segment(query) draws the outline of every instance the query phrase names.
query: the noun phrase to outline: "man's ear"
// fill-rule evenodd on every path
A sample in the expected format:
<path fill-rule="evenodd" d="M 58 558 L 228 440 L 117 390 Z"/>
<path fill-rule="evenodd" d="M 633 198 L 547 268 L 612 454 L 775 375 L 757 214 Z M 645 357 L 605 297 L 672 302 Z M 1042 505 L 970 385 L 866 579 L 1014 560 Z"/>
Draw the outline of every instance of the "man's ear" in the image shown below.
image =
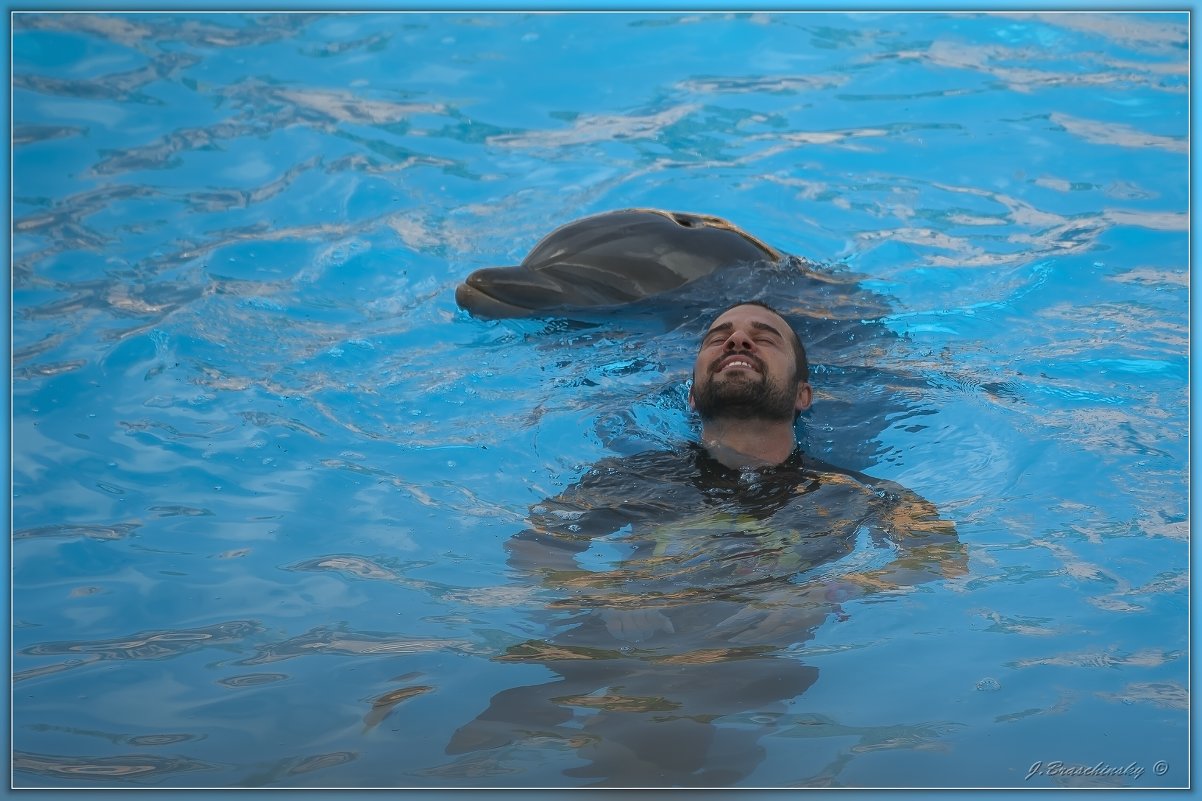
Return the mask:
<path fill-rule="evenodd" d="M 798 412 L 804 412 L 811 406 L 813 397 L 811 385 L 807 382 L 801 382 L 798 387 L 797 397 L 795 407 Z"/>

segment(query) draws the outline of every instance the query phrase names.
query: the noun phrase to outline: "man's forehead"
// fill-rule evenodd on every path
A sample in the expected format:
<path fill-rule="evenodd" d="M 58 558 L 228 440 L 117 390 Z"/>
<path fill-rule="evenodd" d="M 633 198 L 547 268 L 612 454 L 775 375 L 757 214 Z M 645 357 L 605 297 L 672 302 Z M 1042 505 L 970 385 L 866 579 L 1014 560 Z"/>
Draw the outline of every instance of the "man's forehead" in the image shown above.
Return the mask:
<path fill-rule="evenodd" d="M 731 327 L 736 320 L 749 320 L 754 323 L 769 325 L 783 335 L 789 327 L 787 322 L 777 314 L 770 310 L 754 304 L 735 306 L 725 312 L 713 321 L 707 330 L 711 331 L 721 327 Z"/>

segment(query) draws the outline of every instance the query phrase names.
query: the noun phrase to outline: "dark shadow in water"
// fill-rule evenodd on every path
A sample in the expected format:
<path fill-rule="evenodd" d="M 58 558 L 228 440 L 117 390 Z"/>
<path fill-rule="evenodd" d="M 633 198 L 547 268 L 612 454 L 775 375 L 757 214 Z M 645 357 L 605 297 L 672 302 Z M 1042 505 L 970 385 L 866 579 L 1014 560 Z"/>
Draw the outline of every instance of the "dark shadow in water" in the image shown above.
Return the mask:
<path fill-rule="evenodd" d="M 645 339 L 644 357 L 669 371 L 690 370 L 702 333 L 715 316 L 733 302 L 762 301 L 779 310 L 798 333 L 807 350 L 815 394 L 814 406 L 797 422 L 797 440 L 805 451 L 849 469 L 866 470 L 881 463 L 885 448 L 879 439 L 884 431 L 903 420 L 932 412 L 919 404 L 927 383 L 926 375 L 883 366 L 901 361 L 905 343 L 886 323 L 891 309 L 887 297 L 863 286 L 861 275 L 787 256 L 781 267 L 764 262 L 732 267 L 698 278 L 676 289 L 634 302 L 609 307 L 551 310 L 537 314 L 549 319 L 539 339 L 545 347 L 565 349 L 569 359 L 578 362 L 590 336 L 636 342 Z M 624 408 L 608 412 L 597 432 L 606 448 L 625 455 L 648 449 L 649 436 L 633 418 L 637 410 Z"/>
<path fill-rule="evenodd" d="M 559 676 L 555 681 L 506 689 L 493 697 L 488 708 L 474 721 L 458 730 L 446 748 L 448 754 L 457 755 L 537 740 L 554 740 L 576 751 L 585 764 L 562 772 L 596 786 L 639 787 L 725 787 L 747 777 L 766 755 L 757 740 L 772 727 L 717 727 L 713 721 L 749 710 L 778 714 L 817 680 L 819 670 L 794 659 L 775 656 L 773 647 L 730 647 L 713 637 L 710 646 L 675 654 L 669 649 L 634 649 L 610 636 L 602 616 L 596 616 L 552 643 L 528 643 L 509 650 L 502 661 L 540 662 Z M 670 619 L 678 626 L 685 615 L 695 616 L 698 628 L 712 627 L 720 617 L 708 618 L 704 606 L 677 609 Z M 807 640 L 813 631 L 797 630 L 794 635 Z M 672 641 L 682 649 L 687 636 Z"/>
<path fill-rule="evenodd" d="M 758 741 L 818 678 L 818 669 L 799 660 L 798 651 L 832 615 L 843 616 L 839 601 L 965 573 L 965 555 L 951 528 L 930 504 L 901 487 L 796 454 L 779 467 L 755 471 L 730 470 L 712 459 L 697 445 L 602 461 L 566 492 L 531 509 L 532 526 L 509 541 L 510 565 L 526 580 L 542 583 L 549 601 L 541 615 L 551 634 L 509 648 L 497 661 L 542 664 L 556 674 L 552 681 L 497 692 L 487 709 L 455 733 L 445 749 L 460 760 L 429 773 L 443 777 L 496 776 L 509 772 L 503 762 L 514 749 L 543 748 L 572 749 L 583 762 L 562 774 L 598 787 L 706 787 L 734 785 L 750 777 L 766 753 Z"/>

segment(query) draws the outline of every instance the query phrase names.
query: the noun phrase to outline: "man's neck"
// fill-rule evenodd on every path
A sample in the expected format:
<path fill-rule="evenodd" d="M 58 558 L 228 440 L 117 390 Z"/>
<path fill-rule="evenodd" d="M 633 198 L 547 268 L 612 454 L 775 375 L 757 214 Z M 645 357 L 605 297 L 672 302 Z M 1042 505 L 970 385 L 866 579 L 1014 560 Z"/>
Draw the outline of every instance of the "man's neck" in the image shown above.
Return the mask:
<path fill-rule="evenodd" d="M 732 468 L 759 467 L 782 464 L 790 455 L 796 446 L 793 425 L 788 421 L 714 419 L 703 423 L 701 440 L 709 454 L 723 464 Z"/>

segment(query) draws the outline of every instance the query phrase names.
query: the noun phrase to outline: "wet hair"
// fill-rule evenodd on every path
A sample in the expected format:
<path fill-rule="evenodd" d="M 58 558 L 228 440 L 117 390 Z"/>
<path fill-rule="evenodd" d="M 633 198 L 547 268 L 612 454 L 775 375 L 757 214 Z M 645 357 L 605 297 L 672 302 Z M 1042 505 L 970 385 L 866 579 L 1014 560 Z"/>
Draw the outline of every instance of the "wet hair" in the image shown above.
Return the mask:
<path fill-rule="evenodd" d="M 793 326 L 782 313 L 765 302 L 754 300 L 748 300 L 731 304 L 714 315 L 714 320 L 734 308 L 747 305 L 756 306 L 766 309 L 784 320 L 788 328 L 788 334 L 792 344 L 795 358 L 795 375 L 801 382 L 809 382 L 809 367 L 807 355 L 799 336 Z"/>

